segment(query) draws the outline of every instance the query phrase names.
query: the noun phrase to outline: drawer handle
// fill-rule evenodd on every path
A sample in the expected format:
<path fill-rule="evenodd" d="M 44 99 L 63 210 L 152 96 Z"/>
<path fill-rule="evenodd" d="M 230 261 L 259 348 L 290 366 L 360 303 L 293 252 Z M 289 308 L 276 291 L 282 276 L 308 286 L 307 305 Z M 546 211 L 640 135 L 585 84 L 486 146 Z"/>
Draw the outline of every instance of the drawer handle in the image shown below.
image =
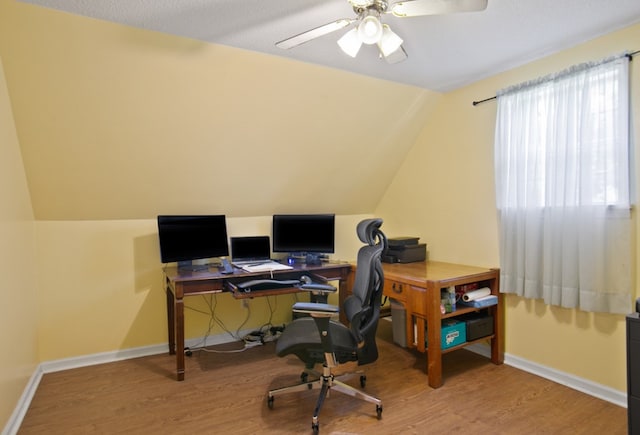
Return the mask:
<path fill-rule="evenodd" d="M 392 286 L 392 291 L 396 293 L 402 293 L 403 289 L 403 288 L 402 284 L 397 284 L 397 288 L 396 286 L 396 283 L 393 283 Z"/>

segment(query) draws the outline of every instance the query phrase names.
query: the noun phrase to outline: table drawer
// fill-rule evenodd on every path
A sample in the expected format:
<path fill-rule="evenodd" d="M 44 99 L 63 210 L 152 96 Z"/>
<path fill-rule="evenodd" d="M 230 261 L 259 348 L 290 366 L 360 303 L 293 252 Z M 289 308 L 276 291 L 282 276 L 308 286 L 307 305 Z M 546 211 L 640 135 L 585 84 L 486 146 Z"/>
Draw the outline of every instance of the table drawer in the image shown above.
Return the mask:
<path fill-rule="evenodd" d="M 385 279 L 383 290 L 384 295 L 397 300 L 403 301 L 407 301 L 407 292 L 409 288 L 409 285 L 401 282 L 390 280 Z"/>

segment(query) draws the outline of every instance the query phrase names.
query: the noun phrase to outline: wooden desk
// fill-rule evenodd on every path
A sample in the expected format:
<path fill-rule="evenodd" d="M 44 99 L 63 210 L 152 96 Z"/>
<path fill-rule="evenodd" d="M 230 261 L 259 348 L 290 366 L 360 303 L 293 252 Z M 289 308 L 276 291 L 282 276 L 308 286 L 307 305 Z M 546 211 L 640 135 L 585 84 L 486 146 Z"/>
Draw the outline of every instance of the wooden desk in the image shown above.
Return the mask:
<path fill-rule="evenodd" d="M 398 301 L 406 310 L 406 340 L 408 347 L 416 349 L 421 352 L 427 352 L 427 363 L 428 383 L 433 389 L 442 386 L 442 354 L 479 342 L 489 339 L 491 346 L 491 361 L 496 364 L 502 364 L 504 360 L 502 298 L 499 292 L 499 269 L 491 269 L 462 265 L 430 261 L 402 264 L 393 264 L 383 263 L 384 276 L 385 280 L 383 294 Z M 441 347 L 441 320 L 481 310 L 487 310 L 494 320 L 494 335 L 449 348 L 443 351 Z M 442 288 L 479 282 L 479 287 L 490 287 L 492 295 L 498 295 L 498 305 L 484 308 L 463 308 L 458 305 L 457 310 L 443 315 L 440 310 L 441 298 L 440 293 Z M 348 293 L 340 292 L 340 306 Z M 427 331 L 428 350 L 425 344 L 425 327 Z M 347 287 L 352 288 L 353 272 Z"/>
<path fill-rule="evenodd" d="M 212 293 L 231 292 L 235 298 L 248 298 L 286 294 L 301 291 L 296 288 L 287 288 L 257 291 L 249 293 L 234 292 L 229 284 L 250 279 L 271 278 L 271 272 L 261 272 L 251 273 L 238 270 L 233 274 L 221 274 L 217 267 L 205 271 L 191 272 L 180 271 L 175 267 L 166 267 L 164 271 L 166 294 L 167 309 L 169 354 L 176 354 L 176 372 L 178 381 L 184 380 L 185 369 L 184 340 L 184 297 Z M 352 266 L 348 263 L 324 263 L 320 265 L 295 265 L 293 269 L 273 271 L 273 279 L 296 279 L 303 275 L 308 275 L 317 280 L 330 281 L 339 280 L 339 293 L 346 292 L 345 285 Z"/>

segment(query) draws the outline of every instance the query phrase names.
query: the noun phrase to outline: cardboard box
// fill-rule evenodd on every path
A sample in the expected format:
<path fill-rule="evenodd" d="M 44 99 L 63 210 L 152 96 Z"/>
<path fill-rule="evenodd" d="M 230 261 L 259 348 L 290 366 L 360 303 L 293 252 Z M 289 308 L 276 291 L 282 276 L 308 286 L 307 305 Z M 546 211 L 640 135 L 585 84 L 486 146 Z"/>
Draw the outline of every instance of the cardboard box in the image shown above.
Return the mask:
<path fill-rule="evenodd" d="M 464 343 L 467 341 L 466 334 L 466 327 L 465 322 L 453 319 L 442 320 L 441 333 L 441 349 L 444 350 Z M 428 348 L 428 343 L 426 343 L 426 344 Z"/>

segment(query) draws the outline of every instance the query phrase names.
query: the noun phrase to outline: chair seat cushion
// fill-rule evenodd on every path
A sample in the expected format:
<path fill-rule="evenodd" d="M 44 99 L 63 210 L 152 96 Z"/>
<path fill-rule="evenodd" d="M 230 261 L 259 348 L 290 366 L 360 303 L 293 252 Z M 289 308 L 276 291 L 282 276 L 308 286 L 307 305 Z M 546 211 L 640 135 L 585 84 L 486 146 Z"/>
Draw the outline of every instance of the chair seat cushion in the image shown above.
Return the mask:
<path fill-rule="evenodd" d="M 276 354 L 281 357 L 290 354 L 295 355 L 307 364 L 318 363 L 324 363 L 324 353 L 322 346 L 319 332 L 315 322 L 312 317 L 303 317 L 295 320 L 288 325 L 282 334 L 278 339 L 276 346 Z M 335 357 L 340 363 L 357 360 L 356 349 L 357 351 L 357 343 L 350 329 L 338 322 L 330 321 L 330 336 L 333 344 Z"/>

